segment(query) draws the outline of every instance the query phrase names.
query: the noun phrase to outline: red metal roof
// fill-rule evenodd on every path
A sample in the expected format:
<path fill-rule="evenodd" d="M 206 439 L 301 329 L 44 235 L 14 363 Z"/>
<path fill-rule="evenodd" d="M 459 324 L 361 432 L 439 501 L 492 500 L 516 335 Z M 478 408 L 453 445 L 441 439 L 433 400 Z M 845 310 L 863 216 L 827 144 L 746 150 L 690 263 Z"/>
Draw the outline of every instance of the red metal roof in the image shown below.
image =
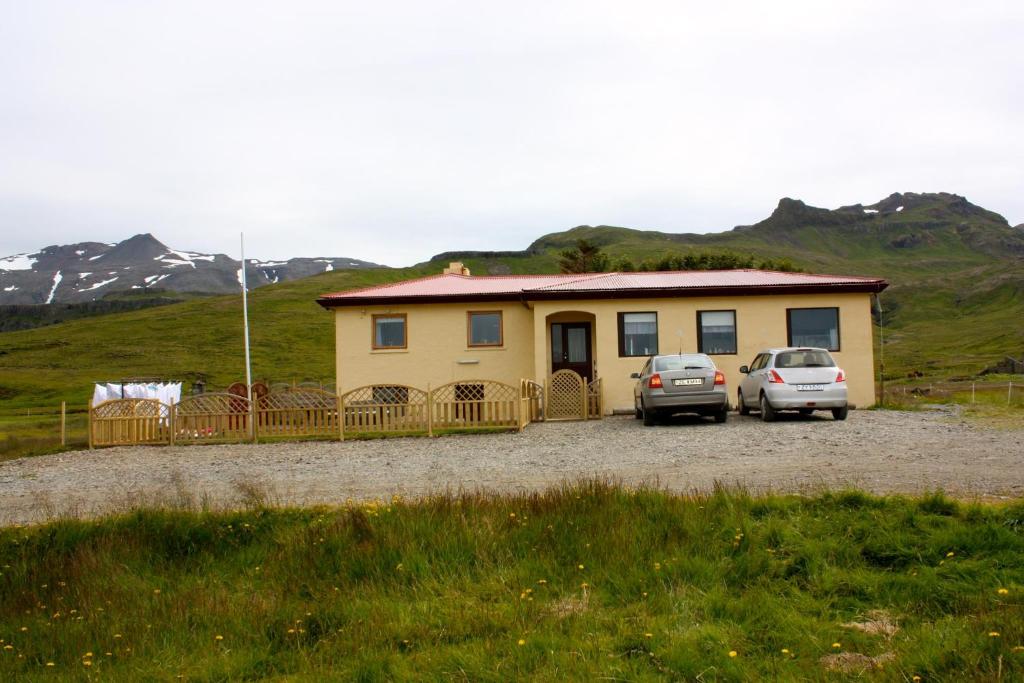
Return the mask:
<path fill-rule="evenodd" d="M 324 307 L 377 304 L 450 301 L 527 300 L 574 298 L 626 298 L 660 296 L 690 296 L 728 293 L 749 295 L 777 293 L 839 291 L 879 292 L 889 284 L 883 279 L 853 276 L 842 276 L 740 269 L 736 270 L 647 272 L 495 276 L 472 276 L 445 274 L 323 295 L 318 300 Z"/>

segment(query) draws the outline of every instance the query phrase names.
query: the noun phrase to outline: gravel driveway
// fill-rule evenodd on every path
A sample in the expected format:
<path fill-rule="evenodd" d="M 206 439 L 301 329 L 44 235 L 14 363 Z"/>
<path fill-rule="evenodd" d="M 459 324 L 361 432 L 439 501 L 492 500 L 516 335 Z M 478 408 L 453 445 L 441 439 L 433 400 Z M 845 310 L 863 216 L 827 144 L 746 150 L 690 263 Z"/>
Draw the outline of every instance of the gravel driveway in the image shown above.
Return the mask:
<path fill-rule="evenodd" d="M 83 451 L 0 462 L 0 523 L 28 523 L 59 515 L 91 515 L 149 503 L 236 506 L 251 502 L 310 504 L 389 496 L 395 493 L 412 496 L 449 489 L 531 490 L 582 477 L 610 477 L 629 484 L 652 483 L 675 490 L 707 489 L 717 482 L 743 485 L 752 490 L 811 491 L 825 487 L 853 486 L 880 493 L 942 490 L 966 497 L 1024 496 L 1024 430 L 989 429 L 965 422 L 951 412 L 854 411 L 846 422 L 835 422 L 829 417 L 789 418 L 767 425 L 755 418 L 732 415 L 725 425 L 685 418 L 654 428 L 645 428 L 630 417 L 612 417 L 601 421 L 532 424 L 522 433 L 358 441 L 167 447 L 138 447 Z"/>

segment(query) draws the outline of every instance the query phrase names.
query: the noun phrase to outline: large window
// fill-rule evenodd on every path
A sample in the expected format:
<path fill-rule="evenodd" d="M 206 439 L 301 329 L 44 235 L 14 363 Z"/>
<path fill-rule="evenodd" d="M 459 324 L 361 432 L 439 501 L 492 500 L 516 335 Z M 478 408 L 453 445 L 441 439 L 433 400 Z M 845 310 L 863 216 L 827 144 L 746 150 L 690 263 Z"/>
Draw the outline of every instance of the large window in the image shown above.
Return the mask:
<path fill-rule="evenodd" d="M 726 311 L 698 311 L 697 316 L 697 327 L 698 349 L 701 353 L 710 354 L 737 354 L 736 317 L 734 310 Z"/>
<path fill-rule="evenodd" d="M 502 315 L 501 311 L 474 311 L 468 313 L 468 346 L 501 346 L 503 342 Z"/>
<path fill-rule="evenodd" d="M 402 349 L 407 347 L 407 321 L 405 313 L 395 315 L 372 315 L 373 335 L 373 349 Z"/>
<path fill-rule="evenodd" d="M 649 356 L 658 354 L 658 342 L 657 313 L 651 312 L 643 312 L 639 313 L 618 313 L 619 349 L 619 357 Z"/>
<path fill-rule="evenodd" d="M 840 351 L 839 317 L 838 308 L 800 308 L 787 310 L 788 344 L 795 347 L 815 347 L 824 348 L 830 351 Z"/>

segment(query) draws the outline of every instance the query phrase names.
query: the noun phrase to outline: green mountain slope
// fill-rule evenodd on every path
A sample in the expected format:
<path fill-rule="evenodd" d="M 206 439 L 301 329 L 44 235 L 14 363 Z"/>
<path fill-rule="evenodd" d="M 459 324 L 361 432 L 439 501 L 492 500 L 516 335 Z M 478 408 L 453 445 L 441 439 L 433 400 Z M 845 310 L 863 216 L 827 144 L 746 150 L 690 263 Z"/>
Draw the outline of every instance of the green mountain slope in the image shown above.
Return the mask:
<path fill-rule="evenodd" d="M 785 198 L 765 221 L 721 233 L 701 235 L 673 234 L 604 226 L 585 226 L 541 237 L 522 252 L 471 252 L 442 254 L 412 268 L 339 271 L 261 288 L 249 295 L 255 377 L 273 380 L 332 379 L 334 341 L 330 315 L 314 303 L 320 293 L 438 273 L 449 260 L 464 260 L 475 274 L 555 272 L 558 252 L 583 237 L 600 245 L 612 256 L 641 260 L 689 250 L 727 250 L 773 258 L 788 258 L 808 271 L 883 276 L 893 284 L 882 296 L 887 330 L 887 376 L 900 377 L 915 371 L 938 377 L 974 373 L 1006 355 L 1024 355 L 1024 232 L 994 214 L 951 194 L 897 194 L 868 207 L 857 205 L 830 211 Z M 241 340 L 241 295 L 212 297 L 156 308 L 76 320 L 44 328 L 0 334 L 0 410 L 52 404 L 64 398 L 84 407 L 93 383 L 143 375 L 189 380 L 204 375 L 212 385 L 223 386 L 244 376 Z"/>

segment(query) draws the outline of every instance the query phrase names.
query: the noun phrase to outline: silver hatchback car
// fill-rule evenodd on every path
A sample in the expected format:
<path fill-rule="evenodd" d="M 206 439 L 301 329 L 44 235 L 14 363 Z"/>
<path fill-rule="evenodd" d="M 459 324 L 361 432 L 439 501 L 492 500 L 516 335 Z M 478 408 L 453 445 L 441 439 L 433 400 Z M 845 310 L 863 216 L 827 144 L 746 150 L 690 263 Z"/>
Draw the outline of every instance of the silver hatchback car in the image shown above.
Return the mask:
<path fill-rule="evenodd" d="M 740 415 L 748 415 L 752 407 L 759 410 L 763 421 L 773 421 L 778 411 L 795 410 L 807 416 L 817 410 L 830 410 L 835 420 L 845 420 L 848 412 L 846 377 L 827 350 L 820 348 L 778 348 L 765 350 L 758 354 L 750 366 L 742 366 L 739 371 L 745 375 L 738 390 L 737 401 Z"/>
<path fill-rule="evenodd" d="M 728 393 L 724 374 L 717 369 L 710 357 L 705 354 L 654 355 L 645 364 L 641 372 L 632 374 L 631 378 L 638 380 L 634 389 L 636 419 L 643 419 L 645 425 L 653 425 L 659 417 L 679 413 L 694 413 L 713 416 L 716 422 L 725 422 L 728 415 Z"/>

